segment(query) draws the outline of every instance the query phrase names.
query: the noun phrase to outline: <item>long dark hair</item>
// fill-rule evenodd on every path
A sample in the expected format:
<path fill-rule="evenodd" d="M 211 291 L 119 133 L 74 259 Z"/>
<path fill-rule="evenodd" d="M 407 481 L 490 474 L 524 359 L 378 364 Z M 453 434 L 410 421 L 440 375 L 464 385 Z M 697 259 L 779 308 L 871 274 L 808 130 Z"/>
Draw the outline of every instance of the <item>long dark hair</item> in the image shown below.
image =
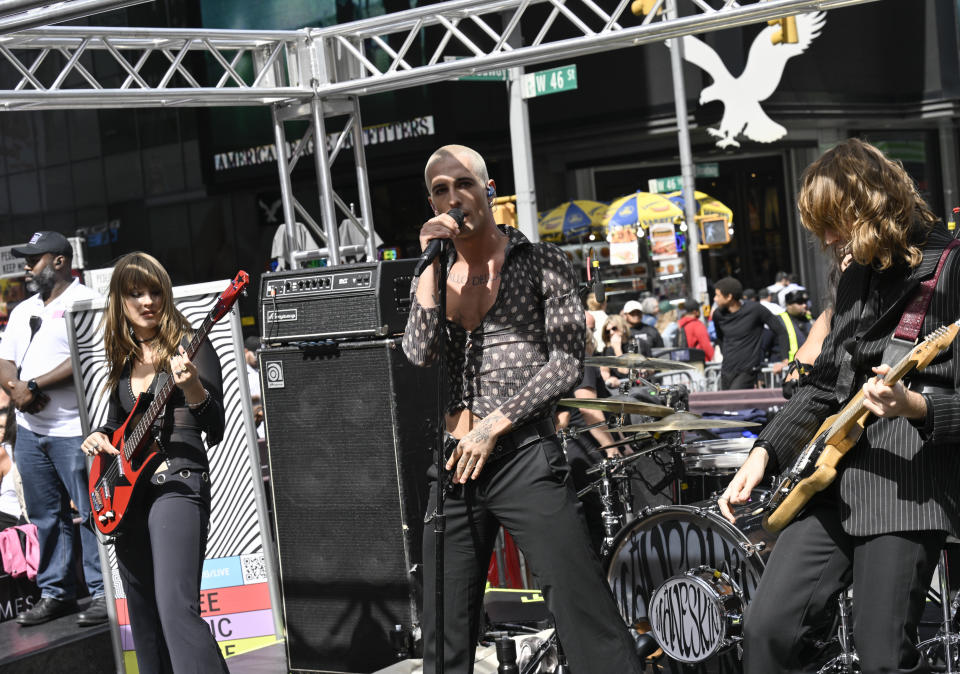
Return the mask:
<path fill-rule="evenodd" d="M 4 414 L 3 433 L 2 440 L 3 444 L 7 444 L 11 447 L 15 446 L 17 432 L 16 413 L 12 405 L 0 408 L 0 414 Z"/>
<path fill-rule="evenodd" d="M 123 256 L 116 264 L 111 278 L 107 310 L 104 314 L 104 343 L 108 364 L 107 390 L 113 390 L 117 385 L 125 365 L 142 355 L 142 347 L 134 338 L 132 329 L 124 313 L 123 302 L 124 296 L 135 290 L 150 292 L 159 291 L 162 297 L 162 305 L 158 313 L 158 334 L 151 342 L 158 357 L 155 361 L 156 371 L 168 371 L 170 358 L 176 353 L 182 337 L 192 331 L 190 324 L 175 306 L 172 293 L 172 285 L 168 273 L 154 257 L 144 252 L 134 252 Z"/>

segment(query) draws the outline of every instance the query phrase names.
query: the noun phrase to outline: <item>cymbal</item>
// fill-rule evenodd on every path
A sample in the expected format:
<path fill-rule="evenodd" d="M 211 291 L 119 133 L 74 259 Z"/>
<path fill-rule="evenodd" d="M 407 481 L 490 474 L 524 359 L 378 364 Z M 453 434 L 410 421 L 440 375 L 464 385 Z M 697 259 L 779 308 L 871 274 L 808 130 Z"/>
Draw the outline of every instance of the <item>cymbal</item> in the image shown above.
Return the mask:
<path fill-rule="evenodd" d="M 690 412 L 677 412 L 653 422 L 623 426 L 615 430 L 623 432 L 641 431 L 654 432 L 704 430 L 719 428 L 739 428 L 757 426 L 761 424 L 746 421 L 704 418 Z"/>
<path fill-rule="evenodd" d="M 664 417 L 675 412 L 673 408 L 666 406 L 632 400 L 625 400 L 610 398 L 563 398 L 558 402 L 558 406 L 592 409 L 600 410 L 617 414 L 636 414 L 655 417 Z"/>
<path fill-rule="evenodd" d="M 662 370 L 696 370 L 695 366 L 687 362 L 645 357 L 639 354 L 631 353 L 626 353 L 619 356 L 592 356 L 584 358 L 584 364 L 601 367 L 613 367 L 625 369 Z"/>

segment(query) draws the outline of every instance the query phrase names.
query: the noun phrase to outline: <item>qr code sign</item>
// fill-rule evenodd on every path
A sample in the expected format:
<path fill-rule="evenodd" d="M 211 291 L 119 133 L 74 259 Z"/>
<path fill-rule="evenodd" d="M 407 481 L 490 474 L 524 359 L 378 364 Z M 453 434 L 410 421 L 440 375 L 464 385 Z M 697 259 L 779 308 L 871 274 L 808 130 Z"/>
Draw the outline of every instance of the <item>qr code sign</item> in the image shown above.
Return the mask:
<path fill-rule="evenodd" d="M 264 552 L 240 556 L 244 584 L 262 583 L 267 581 L 267 575 L 264 558 Z"/>

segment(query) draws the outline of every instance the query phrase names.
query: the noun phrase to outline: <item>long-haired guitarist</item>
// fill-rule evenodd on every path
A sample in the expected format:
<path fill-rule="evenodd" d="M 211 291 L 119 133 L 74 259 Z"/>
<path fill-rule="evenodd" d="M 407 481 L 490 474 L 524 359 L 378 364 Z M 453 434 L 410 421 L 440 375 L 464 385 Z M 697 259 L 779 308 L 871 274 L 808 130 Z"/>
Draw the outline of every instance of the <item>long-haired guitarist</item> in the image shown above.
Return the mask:
<path fill-rule="evenodd" d="M 813 497 L 779 537 L 745 618 L 744 671 L 754 674 L 800 671 L 805 664 L 801 644 L 818 618 L 831 609 L 838 593 L 852 582 L 854 641 L 863 672 L 928 672 L 914 644 L 927 588 L 946 534 L 958 531 L 960 456 L 960 362 L 953 347 L 943 351 L 925 368 L 890 386 L 881 381 L 895 361 L 891 338 L 922 282 L 934 278 L 939 262 L 953 238 L 924 202 L 905 169 L 868 143 L 852 138 L 831 148 L 805 170 L 798 203 L 804 226 L 826 246 L 848 247 L 854 261 L 840 276 L 831 330 L 809 377 L 784 408 L 762 432 L 752 452 L 719 499 L 720 510 L 732 521 L 729 505 L 745 503 L 765 473 L 788 469 L 827 417 L 846 407 L 860 390 L 863 394 L 862 407 L 871 414 L 855 445 L 841 458 L 834 481 Z M 947 256 L 922 323 L 921 336 L 957 319 L 960 312 L 960 266 L 956 253 Z"/>
<path fill-rule="evenodd" d="M 171 375 L 176 387 L 155 427 L 155 436 L 164 458 L 147 483 L 141 486 L 121 536 L 116 539 L 115 548 L 125 594 L 140 672 L 228 672 L 222 655 L 199 611 L 201 566 L 204 558 L 211 500 L 209 467 L 201 432 L 206 434 L 206 446 L 214 446 L 223 436 L 222 378 L 219 360 L 211 345 L 205 340 L 191 361 L 180 342 L 192 332 L 190 324 L 174 305 L 170 277 L 157 259 L 140 251 L 123 256 L 114 267 L 104 325 L 104 341 L 108 364 L 109 409 L 107 423 L 88 436 L 81 445 L 85 454 L 118 454 L 108 439 L 122 426 L 140 393 L 153 393 Z"/>

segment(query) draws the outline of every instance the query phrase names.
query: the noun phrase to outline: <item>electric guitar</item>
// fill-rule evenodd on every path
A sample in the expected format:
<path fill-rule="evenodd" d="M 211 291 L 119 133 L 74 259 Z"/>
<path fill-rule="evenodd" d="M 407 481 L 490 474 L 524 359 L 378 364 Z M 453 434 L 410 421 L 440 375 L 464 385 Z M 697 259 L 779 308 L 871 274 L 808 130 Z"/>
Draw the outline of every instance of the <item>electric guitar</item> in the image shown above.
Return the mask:
<path fill-rule="evenodd" d="M 143 391 L 138 397 L 133 408 L 122 426 L 112 433 L 111 444 L 119 451 L 119 455 L 97 454 L 91 467 L 88 485 L 94 524 L 103 535 L 116 535 L 122 532 L 125 515 L 140 492 L 140 486 L 151 478 L 163 457 L 154 441 L 152 426 L 163 410 L 175 386 L 172 376 L 167 378 L 154 395 Z M 221 295 L 185 349 L 188 358 L 192 359 L 215 323 L 228 313 L 249 282 L 249 274 L 240 270 L 235 278 Z"/>
<path fill-rule="evenodd" d="M 862 389 L 836 414 L 826 419 L 817 431 L 813 439 L 803 450 L 778 485 L 767 505 L 763 525 L 768 531 L 779 532 L 791 521 L 814 494 L 826 488 L 835 478 L 838 463 L 857 442 L 871 414 L 864 406 Z M 914 369 L 923 370 L 937 354 L 949 347 L 960 330 L 960 320 L 934 331 L 895 364 L 882 380 L 889 385 L 896 383 Z"/>

